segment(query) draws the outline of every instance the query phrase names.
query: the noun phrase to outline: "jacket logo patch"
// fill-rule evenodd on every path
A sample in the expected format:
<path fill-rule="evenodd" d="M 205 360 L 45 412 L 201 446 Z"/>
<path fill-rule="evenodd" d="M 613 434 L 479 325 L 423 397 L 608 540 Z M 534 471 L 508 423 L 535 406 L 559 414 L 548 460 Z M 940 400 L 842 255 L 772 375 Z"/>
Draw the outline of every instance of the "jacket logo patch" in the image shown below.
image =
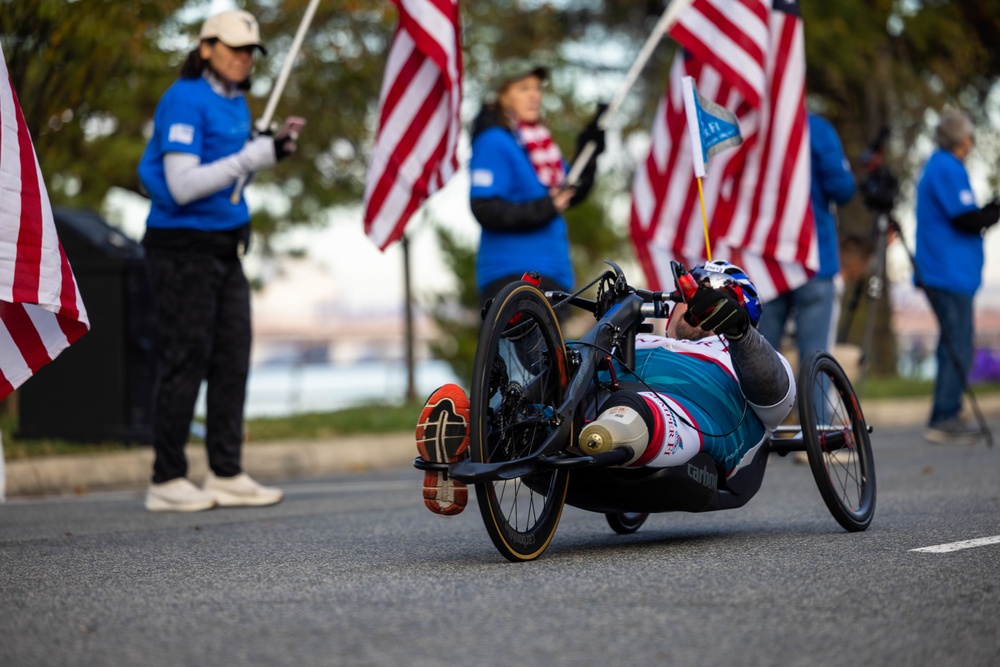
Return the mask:
<path fill-rule="evenodd" d="M 178 123 L 170 126 L 168 133 L 168 143 L 177 143 L 189 145 L 193 143 L 194 137 L 194 129 L 192 125 Z"/>
<path fill-rule="evenodd" d="M 478 187 L 492 187 L 494 180 L 494 175 L 490 170 L 477 169 L 472 171 L 470 176 L 471 180 L 471 185 Z"/>

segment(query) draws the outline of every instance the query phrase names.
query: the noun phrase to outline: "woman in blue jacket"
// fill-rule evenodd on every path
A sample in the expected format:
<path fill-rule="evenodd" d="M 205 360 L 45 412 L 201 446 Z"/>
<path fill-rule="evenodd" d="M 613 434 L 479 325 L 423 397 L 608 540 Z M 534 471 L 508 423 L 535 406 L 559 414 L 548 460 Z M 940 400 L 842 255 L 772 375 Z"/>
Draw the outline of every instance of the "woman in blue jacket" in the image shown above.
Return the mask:
<path fill-rule="evenodd" d="M 597 156 L 604 148 L 604 134 L 593 122 L 578 138 L 578 151 L 589 140 L 595 140 L 598 149 L 574 187 L 566 187 L 567 164 L 541 118 L 542 86 L 548 75 L 546 68 L 521 60 L 504 63 L 494 88 L 495 100 L 484 105 L 473 125 L 470 170 L 470 200 L 472 212 L 482 227 L 477 266 L 477 285 L 483 305 L 510 282 L 519 280 L 526 271 L 540 273 L 543 289 L 572 289 L 574 282 L 564 211 L 585 198 L 593 184 Z"/>
<path fill-rule="evenodd" d="M 199 43 L 182 66 L 180 77 L 163 95 L 155 112 L 153 133 L 139 166 L 139 175 L 152 201 L 144 243 L 156 301 L 160 340 L 160 365 L 154 412 L 154 463 L 152 481 L 145 502 L 148 511 L 198 511 L 217 506 L 271 505 L 282 500 L 281 490 L 262 486 L 242 471 L 243 413 L 250 354 L 251 334 L 249 285 L 242 269 L 242 257 L 250 240 L 249 208 L 241 195 L 231 202 L 236 182 L 252 172 L 269 167 L 295 149 L 294 132 L 251 138 L 251 116 L 244 96 L 257 51 L 264 52 L 256 19 L 247 12 L 233 9 L 208 18 L 202 27 Z M 210 471 L 202 489 L 188 480 L 185 447 L 201 381 L 207 380 L 206 444 Z"/>

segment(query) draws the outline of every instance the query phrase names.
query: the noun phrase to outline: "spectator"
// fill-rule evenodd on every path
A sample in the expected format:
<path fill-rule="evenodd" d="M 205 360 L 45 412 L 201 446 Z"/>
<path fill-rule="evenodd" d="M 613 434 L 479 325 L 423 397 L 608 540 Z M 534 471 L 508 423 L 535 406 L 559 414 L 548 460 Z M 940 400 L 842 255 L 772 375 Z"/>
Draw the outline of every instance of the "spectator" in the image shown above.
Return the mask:
<path fill-rule="evenodd" d="M 482 227 L 477 267 L 477 284 L 483 305 L 510 282 L 519 280 L 526 271 L 536 271 L 542 276 L 541 288 L 570 290 L 574 282 L 564 210 L 584 200 L 591 189 L 596 169 L 596 156 L 604 149 L 604 134 L 593 121 L 577 138 L 577 151 L 591 138 L 597 145 L 597 150 L 575 187 L 565 187 L 567 164 L 541 118 L 543 85 L 548 76 L 547 69 L 524 60 L 504 63 L 494 86 L 495 100 L 485 103 L 473 124 L 470 201 L 472 212 Z"/>
<path fill-rule="evenodd" d="M 795 339 L 800 363 L 813 350 L 828 350 L 832 343 L 837 291 L 834 280 L 839 270 L 838 234 L 834 205 L 845 205 L 855 194 L 856 186 L 839 138 L 834 128 L 826 119 L 811 113 L 809 119 L 811 162 L 811 200 L 815 221 L 820 264 L 818 272 L 809 282 L 766 303 L 759 327 L 760 332 L 774 348 L 779 350 L 788 319 L 793 315 L 795 326 Z"/>
<path fill-rule="evenodd" d="M 230 202 L 237 179 L 270 166 L 294 150 L 297 128 L 251 139 L 251 119 L 243 91 L 248 89 L 256 51 L 264 52 L 256 19 L 246 11 L 232 10 L 209 17 L 201 28 L 199 45 L 189 54 L 181 69 L 180 78 L 163 95 L 155 112 L 153 134 L 139 165 L 139 175 L 152 200 L 144 243 L 151 274 L 160 330 L 160 370 L 155 402 L 153 475 L 144 506 L 150 511 L 198 511 L 217 506 L 271 505 L 282 500 L 282 490 L 262 486 L 242 471 L 243 416 L 251 341 L 249 286 L 242 268 L 242 257 L 250 241 L 249 210 L 241 194 L 236 204 Z M 184 450 L 201 381 L 207 380 L 207 421 L 206 444 L 210 471 L 201 490 L 187 479 L 188 466 Z"/>
<path fill-rule="evenodd" d="M 936 352 L 937 370 L 931 414 L 925 436 L 932 443 L 975 443 L 981 435 L 980 430 L 961 421 L 961 396 L 966 385 L 974 351 L 973 298 L 981 283 L 984 260 L 983 232 L 1000 219 L 1000 203 L 995 199 L 982 208 L 977 206 L 964 163 L 974 145 L 973 123 L 963 111 L 946 110 L 941 114 L 935 137 L 938 147 L 926 163 L 917 185 L 915 283 L 924 289 L 939 324 L 940 332 Z"/>

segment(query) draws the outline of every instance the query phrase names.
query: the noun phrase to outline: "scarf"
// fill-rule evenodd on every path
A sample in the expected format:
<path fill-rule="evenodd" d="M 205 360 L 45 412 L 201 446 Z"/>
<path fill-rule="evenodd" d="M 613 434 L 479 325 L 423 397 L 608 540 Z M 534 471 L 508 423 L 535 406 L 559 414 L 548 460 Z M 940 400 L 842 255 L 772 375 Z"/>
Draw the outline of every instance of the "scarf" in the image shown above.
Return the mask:
<path fill-rule="evenodd" d="M 541 122 L 535 123 L 518 123 L 517 127 L 520 140 L 529 157 L 540 182 L 548 188 L 556 187 L 562 183 L 565 177 L 562 154 L 557 144 L 553 141 L 549 130 Z"/>

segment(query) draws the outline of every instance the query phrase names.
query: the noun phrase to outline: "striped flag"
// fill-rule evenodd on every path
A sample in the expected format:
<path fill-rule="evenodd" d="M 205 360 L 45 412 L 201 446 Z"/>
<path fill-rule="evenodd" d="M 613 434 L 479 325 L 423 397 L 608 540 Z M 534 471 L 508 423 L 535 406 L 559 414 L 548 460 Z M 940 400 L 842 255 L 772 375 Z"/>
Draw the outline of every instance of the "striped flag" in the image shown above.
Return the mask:
<path fill-rule="evenodd" d="M 673 63 L 667 93 L 661 101 L 653 128 L 650 154 L 634 179 L 631 221 L 632 240 L 651 289 L 672 289 L 671 258 L 690 266 L 705 261 L 705 247 L 682 91 L 682 77 L 693 76 L 700 95 L 735 113 L 744 141 L 739 147 L 716 156 L 703 183 L 713 259 L 725 259 L 742 266 L 753 279 L 764 302 L 805 283 L 818 267 L 812 210 L 809 205 L 810 177 L 808 127 L 805 108 L 805 61 L 803 31 L 797 3 L 784 0 L 696 0 L 670 32 L 684 50 Z"/>
<path fill-rule="evenodd" d="M 399 10 L 399 22 L 388 57 L 380 98 L 380 115 L 375 147 L 367 175 L 364 202 L 364 221 L 367 234 L 381 250 L 402 236 L 406 223 L 423 201 L 442 187 L 458 168 L 457 149 L 460 127 L 462 67 L 457 0 L 393 0 Z"/>
<path fill-rule="evenodd" d="M 11 82 L 3 53 L 0 49 L 0 401 L 89 330 L 89 321 L 70 266 L 59 242 L 47 193 L 31 140 Z"/>

